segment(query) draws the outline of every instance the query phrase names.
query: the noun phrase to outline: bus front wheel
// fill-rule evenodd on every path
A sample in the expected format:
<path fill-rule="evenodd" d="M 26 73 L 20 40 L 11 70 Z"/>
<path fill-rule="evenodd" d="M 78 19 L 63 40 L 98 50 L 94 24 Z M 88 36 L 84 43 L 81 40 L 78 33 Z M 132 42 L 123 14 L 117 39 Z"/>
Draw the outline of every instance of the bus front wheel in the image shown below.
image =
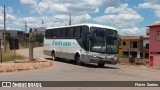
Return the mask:
<path fill-rule="evenodd" d="M 56 53 L 52 52 L 52 60 L 56 60 L 55 54 Z"/>
<path fill-rule="evenodd" d="M 103 62 L 99 62 L 98 65 L 98 67 L 104 67 L 105 63 Z"/>
<path fill-rule="evenodd" d="M 75 61 L 76 65 L 83 65 L 83 62 L 80 61 L 80 56 L 78 54 L 75 58 Z"/>

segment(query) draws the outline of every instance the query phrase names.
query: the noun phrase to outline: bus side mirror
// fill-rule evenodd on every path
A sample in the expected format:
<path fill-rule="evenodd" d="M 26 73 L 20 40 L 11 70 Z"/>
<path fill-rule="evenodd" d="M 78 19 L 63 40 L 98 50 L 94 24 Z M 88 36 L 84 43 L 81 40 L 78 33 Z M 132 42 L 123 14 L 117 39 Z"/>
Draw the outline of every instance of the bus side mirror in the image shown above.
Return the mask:
<path fill-rule="evenodd" d="M 91 40 L 91 35 L 87 35 L 87 41 Z"/>
<path fill-rule="evenodd" d="M 113 40 L 117 40 L 117 37 L 115 36 L 114 35 Z"/>
<path fill-rule="evenodd" d="M 87 35 L 87 40 L 92 41 L 94 40 L 93 36 L 90 34 L 91 35 Z"/>

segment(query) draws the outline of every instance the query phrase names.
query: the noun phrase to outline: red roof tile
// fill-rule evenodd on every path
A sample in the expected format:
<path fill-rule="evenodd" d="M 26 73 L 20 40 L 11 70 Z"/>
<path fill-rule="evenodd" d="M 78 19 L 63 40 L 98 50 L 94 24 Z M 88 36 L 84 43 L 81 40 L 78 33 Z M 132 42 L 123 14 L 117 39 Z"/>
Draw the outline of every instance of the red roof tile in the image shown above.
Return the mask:
<path fill-rule="evenodd" d="M 139 40 L 140 38 L 140 36 L 118 36 L 123 40 Z"/>
<path fill-rule="evenodd" d="M 153 24 L 152 24 L 146 27 L 149 27 L 160 26 L 160 22 L 157 23 Z"/>

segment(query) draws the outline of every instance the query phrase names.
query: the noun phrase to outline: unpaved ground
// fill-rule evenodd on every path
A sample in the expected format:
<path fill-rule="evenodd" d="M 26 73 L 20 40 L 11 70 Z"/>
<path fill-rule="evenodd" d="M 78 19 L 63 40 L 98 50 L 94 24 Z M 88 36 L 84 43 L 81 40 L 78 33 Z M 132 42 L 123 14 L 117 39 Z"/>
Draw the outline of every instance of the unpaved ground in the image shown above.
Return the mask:
<path fill-rule="evenodd" d="M 33 61 L 25 60 L 19 60 L 6 62 L 0 63 L 0 73 L 5 72 L 10 72 L 19 71 L 26 70 L 39 69 L 45 67 L 47 67 L 53 65 L 53 62 L 50 61 L 42 58 L 39 58 Z"/>

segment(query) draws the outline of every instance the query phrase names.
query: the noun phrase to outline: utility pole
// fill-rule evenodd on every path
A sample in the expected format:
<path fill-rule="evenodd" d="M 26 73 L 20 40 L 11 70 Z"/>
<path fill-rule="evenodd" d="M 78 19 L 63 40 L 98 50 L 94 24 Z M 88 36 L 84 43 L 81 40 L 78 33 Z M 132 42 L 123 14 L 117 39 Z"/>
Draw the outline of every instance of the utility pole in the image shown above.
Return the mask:
<path fill-rule="evenodd" d="M 71 14 L 69 14 L 69 25 L 71 25 Z"/>
<path fill-rule="evenodd" d="M 25 33 L 27 33 L 27 23 L 25 19 Z"/>
<path fill-rule="evenodd" d="M 27 23 L 25 19 L 25 37 L 26 49 L 27 47 L 27 35 L 26 37 L 27 33 Z"/>
<path fill-rule="evenodd" d="M 42 20 L 42 27 L 43 29 L 44 20 Z"/>
<path fill-rule="evenodd" d="M 32 28 L 30 28 L 29 35 L 29 60 L 31 61 L 35 60 L 33 58 L 33 46 L 34 48 L 33 44 L 34 40 L 33 41 L 33 36 L 34 38 Z"/>
<path fill-rule="evenodd" d="M 5 4 L 4 6 L 4 43 L 5 53 L 7 51 L 6 48 L 6 15 L 5 8 Z"/>

